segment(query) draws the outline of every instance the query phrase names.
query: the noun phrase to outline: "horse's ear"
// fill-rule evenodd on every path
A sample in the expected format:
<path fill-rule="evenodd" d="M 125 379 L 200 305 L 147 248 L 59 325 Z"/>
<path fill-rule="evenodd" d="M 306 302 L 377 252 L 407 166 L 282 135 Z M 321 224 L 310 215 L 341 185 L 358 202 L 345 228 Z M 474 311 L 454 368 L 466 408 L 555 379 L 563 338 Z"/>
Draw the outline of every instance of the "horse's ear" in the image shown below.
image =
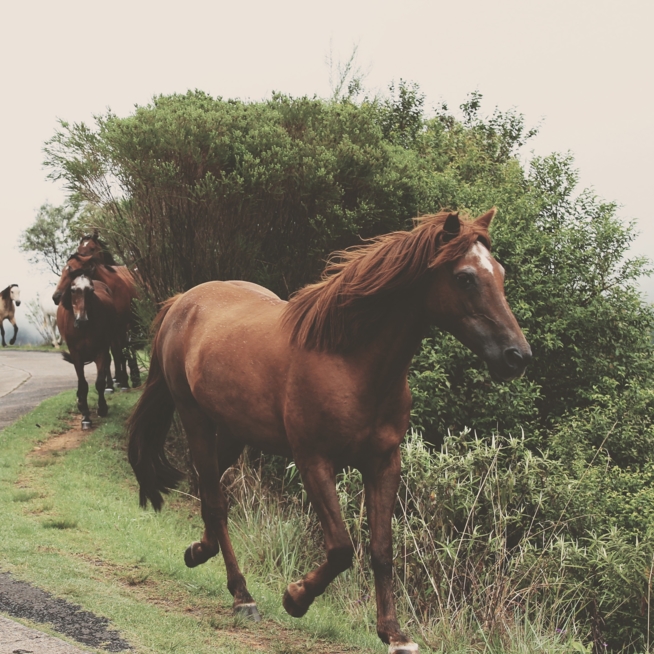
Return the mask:
<path fill-rule="evenodd" d="M 447 242 L 453 239 L 460 233 L 461 223 L 458 212 L 450 213 L 446 219 L 443 226 L 442 239 L 443 242 Z"/>
<path fill-rule="evenodd" d="M 482 227 L 485 231 L 488 231 L 491 222 L 497 213 L 497 209 L 494 207 L 486 213 L 476 219 L 475 222 L 478 226 Z"/>
<path fill-rule="evenodd" d="M 97 241 L 98 240 L 99 232 L 97 228 L 95 228 L 93 232 L 92 238 Z"/>

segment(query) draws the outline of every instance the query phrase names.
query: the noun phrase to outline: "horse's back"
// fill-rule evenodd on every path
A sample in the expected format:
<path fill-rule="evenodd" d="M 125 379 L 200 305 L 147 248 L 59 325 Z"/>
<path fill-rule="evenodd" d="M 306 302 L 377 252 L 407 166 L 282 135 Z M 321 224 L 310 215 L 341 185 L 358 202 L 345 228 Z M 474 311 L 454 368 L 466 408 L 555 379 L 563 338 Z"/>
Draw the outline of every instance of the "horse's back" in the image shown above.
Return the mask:
<path fill-rule="evenodd" d="M 191 395 L 202 410 L 214 420 L 226 425 L 241 437 L 258 431 L 263 440 L 277 441 L 267 449 L 285 450 L 279 438 L 282 429 L 281 398 L 289 363 L 289 338 L 282 325 L 281 316 L 286 303 L 270 292 L 262 292 L 251 283 L 209 282 L 191 289 L 176 300 L 161 323 L 156 345 L 157 351 L 167 383 L 178 405 Z"/>

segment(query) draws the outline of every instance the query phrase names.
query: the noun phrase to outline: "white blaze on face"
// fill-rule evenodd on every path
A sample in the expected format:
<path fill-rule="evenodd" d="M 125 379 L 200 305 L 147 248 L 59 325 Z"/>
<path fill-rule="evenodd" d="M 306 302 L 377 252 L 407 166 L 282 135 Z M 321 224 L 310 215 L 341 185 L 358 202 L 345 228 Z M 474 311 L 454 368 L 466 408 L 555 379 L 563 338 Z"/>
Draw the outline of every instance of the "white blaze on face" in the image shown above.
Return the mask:
<path fill-rule="evenodd" d="M 13 286 L 15 287 L 12 287 L 10 292 L 11 298 L 15 303 L 20 304 L 21 300 L 20 299 L 20 290 L 18 286 Z"/>
<path fill-rule="evenodd" d="M 478 265 L 493 275 L 494 271 L 490 253 L 480 242 L 476 242 L 471 248 L 470 253 L 477 261 Z"/>
<path fill-rule="evenodd" d="M 71 289 L 76 290 L 80 290 L 91 289 L 92 285 L 90 279 L 84 275 L 81 275 L 74 280 L 71 285 Z"/>
<path fill-rule="evenodd" d="M 73 280 L 71 284 L 71 291 L 81 291 L 82 293 L 88 289 L 93 290 L 93 285 L 89 278 L 83 275 L 81 275 Z M 85 304 L 82 304 L 83 310 L 79 311 L 77 306 L 74 305 L 74 315 L 77 320 L 86 320 L 86 309 Z"/>

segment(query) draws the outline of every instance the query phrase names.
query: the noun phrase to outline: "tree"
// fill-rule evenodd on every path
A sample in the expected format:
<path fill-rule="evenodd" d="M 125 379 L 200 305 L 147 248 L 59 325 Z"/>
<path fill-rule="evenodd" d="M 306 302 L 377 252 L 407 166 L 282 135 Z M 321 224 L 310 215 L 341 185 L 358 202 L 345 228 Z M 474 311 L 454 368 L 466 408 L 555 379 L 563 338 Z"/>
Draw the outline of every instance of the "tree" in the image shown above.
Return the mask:
<path fill-rule="evenodd" d="M 616 205 L 577 188 L 577 174 L 569 154 L 535 158 L 525 167 L 518 157 L 520 149 L 538 130 L 526 126 L 522 115 L 512 110 L 483 116 L 481 94 L 470 94 L 457 118 L 443 104 L 431 118 L 424 115 L 424 98 L 417 86 L 401 81 L 387 97 L 354 103 L 348 95 L 328 101 L 275 95 L 266 102 L 224 101 L 199 92 L 159 97 L 124 119 L 109 113 L 96 119 L 95 127 L 65 123 L 45 147 L 52 177 L 65 180 L 73 194 L 102 209 L 97 222 L 114 251 L 137 268 L 146 288 L 156 302 L 210 279 L 241 278 L 263 284 L 285 297 L 320 274 L 329 253 L 381 233 L 410 227 L 410 217 L 451 207 L 477 215 L 496 205 L 500 212 L 493 226 L 494 251 L 507 270 L 506 295 L 534 350 L 535 359 L 525 378 L 506 385 L 494 385 L 482 363 L 447 335 L 435 331 L 416 358 L 410 379 L 414 395 L 413 421 L 435 445 L 450 431 L 473 425 L 479 434 L 526 429 L 534 448 L 547 448 L 562 441 L 555 436 L 577 411 L 609 406 L 606 423 L 619 407 L 638 406 L 640 412 L 629 417 L 629 434 L 615 430 L 606 447 L 622 466 L 651 459 L 654 436 L 636 426 L 653 423 L 650 402 L 631 404 L 616 399 L 654 381 L 651 333 L 654 315 L 638 296 L 635 282 L 646 270 L 645 261 L 626 258 L 634 228 L 619 221 Z"/>
<path fill-rule="evenodd" d="M 103 207 L 103 235 L 123 259 L 134 263 L 156 301 L 210 279 L 242 278 L 264 284 L 284 297 L 319 275 L 328 252 L 356 243 L 362 238 L 407 225 L 417 210 L 413 153 L 386 141 L 377 120 L 378 106 L 372 101 L 357 105 L 348 100 L 333 102 L 276 95 L 268 102 L 254 103 L 216 99 L 198 91 L 184 95 L 160 96 L 125 119 L 109 113 L 97 119 L 94 130 L 83 124 L 65 124 L 46 145 L 47 162 L 55 179 L 63 178 L 71 191 L 88 202 Z"/>
<path fill-rule="evenodd" d="M 60 206 L 55 206 L 49 203 L 45 203 L 39 208 L 34 223 L 21 234 L 19 245 L 21 251 L 31 253 L 29 261 L 34 264 L 43 266 L 57 276 L 59 276 L 70 254 L 76 250 L 78 241 L 84 230 L 84 223 L 88 216 L 88 209 L 81 209 L 78 203 L 67 202 Z"/>

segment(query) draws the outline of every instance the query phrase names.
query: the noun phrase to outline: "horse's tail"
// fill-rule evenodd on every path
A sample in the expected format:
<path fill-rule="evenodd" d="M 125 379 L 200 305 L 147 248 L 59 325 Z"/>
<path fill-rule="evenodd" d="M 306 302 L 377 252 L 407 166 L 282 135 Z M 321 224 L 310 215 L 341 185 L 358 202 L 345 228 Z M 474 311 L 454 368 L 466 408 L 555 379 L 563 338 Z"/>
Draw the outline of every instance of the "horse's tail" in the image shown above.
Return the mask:
<path fill-rule="evenodd" d="M 165 316 L 179 296 L 175 296 L 165 302 L 153 324 L 154 337 L 152 345 L 149 373 L 143 392 L 135 408 L 127 422 L 127 428 L 129 437 L 128 458 L 140 486 L 140 506 L 146 508 L 148 498 L 156 511 L 160 510 L 163 503 L 162 493 L 168 493 L 170 489 L 174 489 L 184 475 L 168 461 L 164 448 L 165 439 L 170 428 L 174 412 L 173 399 L 165 380 L 157 352 L 160 326 Z"/>

